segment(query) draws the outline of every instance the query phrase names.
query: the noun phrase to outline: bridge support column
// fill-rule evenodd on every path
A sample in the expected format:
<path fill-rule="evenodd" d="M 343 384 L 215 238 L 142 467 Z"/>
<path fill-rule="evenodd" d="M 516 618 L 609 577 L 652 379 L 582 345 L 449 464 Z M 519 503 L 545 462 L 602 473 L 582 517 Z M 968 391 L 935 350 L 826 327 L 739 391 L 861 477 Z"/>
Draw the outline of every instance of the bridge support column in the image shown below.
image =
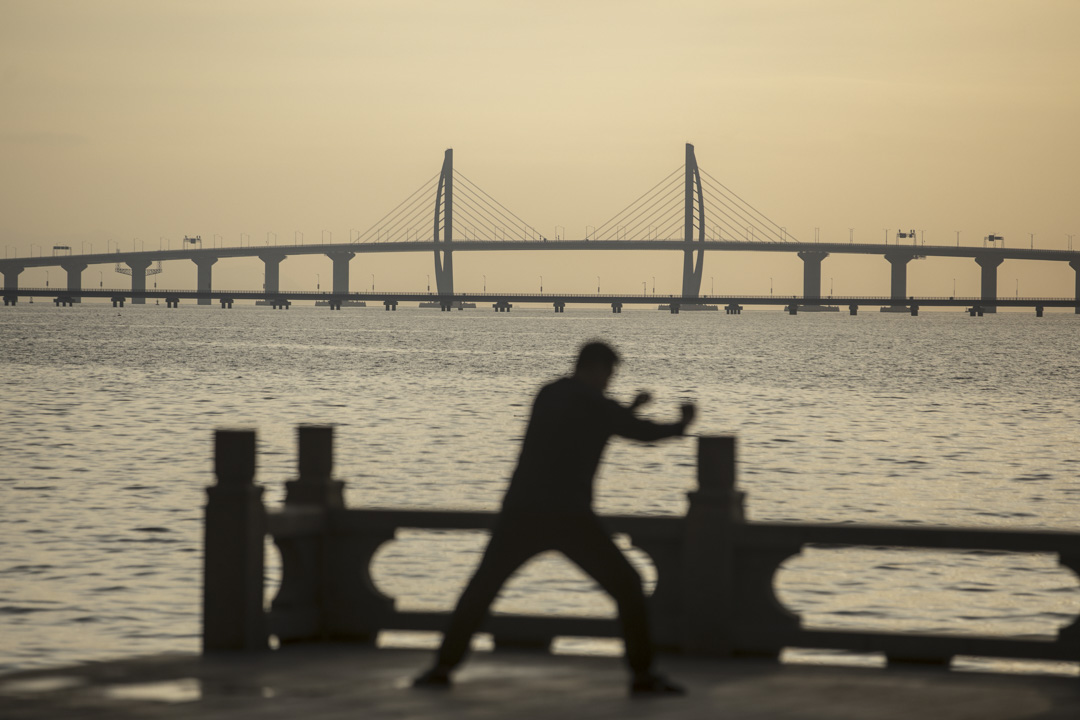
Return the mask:
<path fill-rule="evenodd" d="M 1080 314 L 1080 260 L 1072 260 L 1069 264 L 1074 270 L 1076 275 L 1075 280 L 1075 296 L 1076 305 L 1074 311 L 1076 314 Z"/>
<path fill-rule="evenodd" d="M 1036 309 L 1036 317 L 1039 318 L 1043 317 L 1044 313 L 1044 307 L 1042 306 L 1036 306 L 1035 311 Z"/>
<path fill-rule="evenodd" d="M 623 305 L 621 302 L 615 302 L 611 304 L 613 314 L 621 314 Z"/>
<path fill-rule="evenodd" d="M 61 267 L 66 271 L 67 277 L 67 290 L 74 297 L 76 302 L 81 302 L 81 297 L 77 296 L 82 290 L 81 279 L 82 272 L 89 266 L 85 263 L 79 262 L 67 262 L 61 263 Z"/>
<path fill-rule="evenodd" d="M 815 251 L 800 251 L 797 256 L 804 261 L 804 269 L 803 273 L 804 283 L 803 295 L 805 298 L 820 299 L 821 295 L 821 266 L 822 262 L 829 254 L 825 252 Z"/>
<path fill-rule="evenodd" d="M 146 272 L 151 264 L 151 260 L 129 260 L 125 262 L 131 270 L 131 274 L 132 282 L 131 287 L 133 293 L 141 293 L 146 291 Z M 132 304 L 146 304 L 146 297 L 133 296 L 131 300 Z"/>
<path fill-rule="evenodd" d="M 349 263 L 356 253 L 354 252 L 330 252 L 326 255 L 332 260 L 332 285 L 334 294 L 347 294 L 349 291 Z"/>
<path fill-rule="evenodd" d="M 555 313 L 565 313 L 565 303 L 561 302 L 554 302 L 554 309 Z"/>
<path fill-rule="evenodd" d="M 902 253 L 885 253 L 885 259 L 891 264 L 890 297 L 893 303 L 891 308 L 898 309 L 903 309 L 905 305 L 904 301 L 907 296 L 907 265 L 913 258 L 912 254 Z"/>
<path fill-rule="evenodd" d="M 4 291 L 14 291 L 18 289 L 18 279 L 19 275 L 25 268 L 22 266 L 5 266 L 0 272 L 3 276 L 4 280 Z M 1077 287 L 1080 288 L 1080 283 Z"/>
<path fill-rule="evenodd" d="M 197 291 L 201 293 L 209 293 L 212 289 L 212 266 L 217 262 L 217 258 L 192 258 L 197 267 Z M 198 298 L 197 305 L 208 305 L 212 304 L 212 299 L 208 297 L 204 298 Z"/>
<path fill-rule="evenodd" d="M 275 294 L 279 292 L 279 269 L 281 261 L 285 258 L 285 255 L 279 254 L 263 254 L 258 256 L 263 261 L 265 266 L 264 271 L 265 277 L 263 287 L 265 293 L 270 294 Z"/>
<path fill-rule="evenodd" d="M 852 304 L 853 305 L 849 305 L 849 314 L 852 316 L 856 316 L 858 312 L 858 305 Z"/>
<path fill-rule="evenodd" d="M 981 269 L 981 308 L 984 313 L 996 313 L 997 286 L 997 268 L 1003 262 L 1003 258 L 993 257 L 977 257 L 976 261 Z"/>

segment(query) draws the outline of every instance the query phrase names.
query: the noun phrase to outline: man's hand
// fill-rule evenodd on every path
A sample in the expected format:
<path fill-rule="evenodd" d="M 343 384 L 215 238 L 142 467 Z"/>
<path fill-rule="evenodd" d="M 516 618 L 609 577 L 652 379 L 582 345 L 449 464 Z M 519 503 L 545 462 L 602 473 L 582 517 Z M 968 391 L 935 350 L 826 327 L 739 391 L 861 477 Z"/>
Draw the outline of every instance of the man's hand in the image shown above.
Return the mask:
<path fill-rule="evenodd" d="M 652 397 L 650 393 L 643 391 L 637 394 L 637 395 L 630 405 L 630 409 L 633 410 L 646 404 L 652 401 Z"/>
<path fill-rule="evenodd" d="M 696 415 L 696 406 L 692 403 L 685 403 L 680 406 L 681 420 L 684 428 L 693 422 Z"/>

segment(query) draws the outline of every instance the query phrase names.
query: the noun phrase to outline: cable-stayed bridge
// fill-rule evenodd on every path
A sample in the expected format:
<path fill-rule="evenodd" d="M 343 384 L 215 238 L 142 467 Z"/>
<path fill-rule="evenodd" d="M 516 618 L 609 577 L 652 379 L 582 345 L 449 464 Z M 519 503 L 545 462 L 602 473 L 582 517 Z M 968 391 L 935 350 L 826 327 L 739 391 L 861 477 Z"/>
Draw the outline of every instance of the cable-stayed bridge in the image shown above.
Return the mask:
<path fill-rule="evenodd" d="M 1080 315 L 1080 251 L 1011 247 L 969 247 L 919 244 L 913 232 L 898 231 L 893 243 L 831 243 L 801 241 L 699 166 L 693 146 L 686 144 L 684 163 L 601 225 L 588 226 L 583 238 L 547 237 L 455 168 L 453 150 L 446 150 L 441 170 L 370 227 L 344 244 L 240 246 L 203 248 L 200 240 L 174 249 L 73 255 L 67 246 L 54 246 L 53 255 L 0 260 L 5 304 L 14 304 L 20 295 L 37 294 L 19 288 L 19 275 L 29 267 L 60 267 L 67 273 L 65 291 L 70 298 L 83 296 L 82 274 L 90 265 L 109 264 L 131 277 L 130 301 L 143 304 L 147 297 L 146 277 L 161 272 L 161 262 L 184 259 L 195 263 L 198 303 L 209 304 L 213 296 L 212 266 L 222 258 L 257 257 L 264 263 L 265 283 L 260 295 L 285 297 L 280 288 L 280 263 L 290 256 L 321 254 L 331 259 L 333 296 L 349 296 L 349 264 L 358 253 L 433 252 L 437 296 L 455 298 L 453 262 L 454 252 L 529 251 L 628 251 L 661 250 L 682 253 L 682 304 L 700 297 L 706 251 L 776 252 L 795 253 L 804 262 L 803 299 L 811 304 L 821 299 L 821 263 L 831 254 L 881 255 L 891 266 L 889 301 L 899 308 L 912 304 L 907 292 L 907 265 L 913 260 L 930 257 L 963 257 L 975 259 L 981 275 L 980 307 L 991 313 L 998 303 L 997 268 L 1006 258 L 1068 262 L 1076 273 L 1076 291 L 1071 303 Z M 991 234 L 991 244 L 1001 239 Z"/>

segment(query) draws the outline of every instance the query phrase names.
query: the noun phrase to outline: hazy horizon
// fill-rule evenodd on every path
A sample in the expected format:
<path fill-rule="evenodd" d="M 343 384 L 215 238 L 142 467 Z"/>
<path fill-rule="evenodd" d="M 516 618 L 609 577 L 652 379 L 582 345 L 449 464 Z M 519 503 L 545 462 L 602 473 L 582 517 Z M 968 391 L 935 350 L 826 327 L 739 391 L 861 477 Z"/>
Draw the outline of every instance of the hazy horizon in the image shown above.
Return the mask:
<path fill-rule="evenodd" d="M 439 171 L 444 149 L 454 147 L 456 168 L 549 237 L 560 225 L 572 239 L 607 220 L 682 163 L 684 142 L 695 144 L 699 165 L 800 239 L 848 242 L 881 242 L 886 229 L 915 228 L 929 244 L 977 244 L 991 232 L 1005 237 L 1007 246 L 1067 247 L 1067 234 L 1078 234 L 1080 54 L 1074 37 L 1080 6 L 1072 2 L 591 2 L 365 2 L 263 3 L 15 2 L 0 7 L 0 81 L 6 101 L 0 127 L 3 242 L 7 253 L 30 254 L 32 245 L 68 244 L 101 252 L 110 241 L 149 248 L 193 234 L 237 245 L 243 232 L 260 245 L 271 231 L 283 245 L 301 233 L 309 245 L 329 232 L 336 244 L 367 228 Z M 465 253 L 454 258 L 457 287 L 515 291 L 533 290 L 542 274 L 546 292 L 590 291 L 601 274 L 605 292 L 634 292 L 655 276 L 657 293 L 678 292 L 682 260 L 674 253 Z M 709 253 L 702 291 L 742 293 L 800 293 L 803 267 L 795 255 Z M 433 272 L 430 253 L 354 258 L 351 286 L 419 291 Z M 1066 263 L 1007 261 L 998 270 L 1000 294 L 1072 296 L 1076 274 Z M 909 294 L 935 294 L 978 295 L 979 271 L 973 260 L 928 258 L 909 265 Z M 840 294 L 888 294 L 889 266 L 881 257 L 832 256 L 823 264 L 823 289 Z M 326 257 L 303 257 L 281 264 L 282 289 L 312 289 L 331 280 Z M 214 266 L 214 286 L 254 288 L 261 282 L 261 262 L 223 259 Z M 174 260 L 157 279 L 161 287 L 194 287 L 195 265 Z M 45 271 L 31 268 L 19 282 L 39 285 Z M 84 272 L 84 284 L 97 284 L 100 267 Z M 128 279 L 115 275 L 104 284 L 122 287 Z"/>

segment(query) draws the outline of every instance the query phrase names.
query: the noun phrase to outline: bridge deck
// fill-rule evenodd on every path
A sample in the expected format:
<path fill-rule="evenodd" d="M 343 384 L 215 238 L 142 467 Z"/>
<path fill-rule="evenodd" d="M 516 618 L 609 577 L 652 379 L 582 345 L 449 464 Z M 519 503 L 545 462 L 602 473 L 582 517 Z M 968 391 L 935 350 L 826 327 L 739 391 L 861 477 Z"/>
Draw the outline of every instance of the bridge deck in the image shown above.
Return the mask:
<path fill-rule="evenodd" d="M 993 675 L 921 669 L 877 669 L 778 664 L 764 661 L 714 661 L 672 657 L 661 658 L 662 669 L 689 689 L 686 697 L 630 699 L 626 691 L 626 674 L 620 658 L 555 656 L 525 652 L 477 653 L 464 666 L 452 691 L 415 690 L 408 681 L 431 660 L 431 652 L 324 645 L 294 647 L 271 653 L 210 656 L 176 655 L 132 659 L 0 677 L 0 698 L 5 718 L 27 720 L 51 718 L 260 718 L 271 717 L 340 718 L 547 718 L 554 717 L 699 719 L 798 718 L 838 717 L 883 720 L 911 718 L 1005 720 L 1038 716 L 1047 720 L 1080 717 L 1080 685 L 1075 678 Z"/>

